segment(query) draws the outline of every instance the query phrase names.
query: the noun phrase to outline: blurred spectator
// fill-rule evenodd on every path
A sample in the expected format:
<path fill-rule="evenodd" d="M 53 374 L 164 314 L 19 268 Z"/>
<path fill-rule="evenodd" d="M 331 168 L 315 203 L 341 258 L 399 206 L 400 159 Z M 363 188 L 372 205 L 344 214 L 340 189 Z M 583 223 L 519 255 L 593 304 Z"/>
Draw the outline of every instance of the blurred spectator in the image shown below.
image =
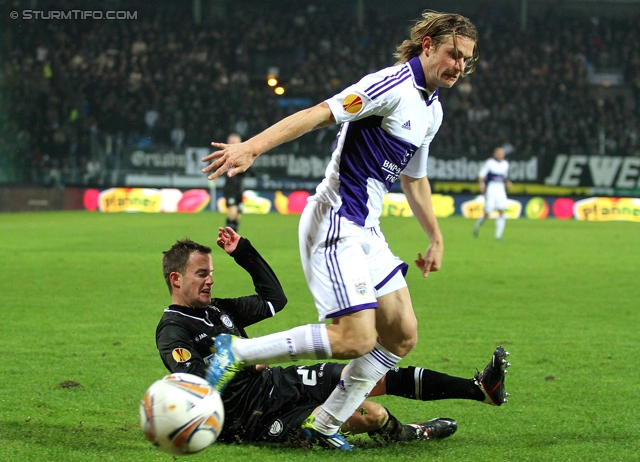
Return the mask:
<path fill-rule="evenodd" d="M 185 136 L 185 130 L 179 125 L 172 129 L 171 134 L 171 141 L 175 149 L 178 150 L 182 147 Z"/>
<path fill-rule="evenodd" d="M 62 173 L 58 159 L 52 159 L 48 169 L 48 176 L 45 180 L 45 184 L 52 187 L 57 188 L 62 188 L 63 186 L 62 177 Z"/>
<path fill-rule="evenodd" d="M 233 131 L 248 138 L 290 113 L 323 100 L 372 70 L 392 64 L 392 52 L 405 34 L 405 24 L 385 21 L 385 11 L 367 3 L 363 30 L 355 27 L 353 9 L 343 2 L 333 0 L 312 4 L 284 0 L 276 9 L 271 3 L 245 0 L 243 9 L 228 6 L 226 17 L 198 25 L 193 22 L 190 9 L 179 3 L 162 1 L 152 4 L 134 0 L 127 9 L 139 11 L 137 21 L 15 21 L 4 23 L 13 39 L 2 64 L 12 118 L 29 141 L 31 152 L 46 152 L 71 171 L 93 157 L 109 159 L 111 169 L 129 146 L 138 146 L 142 137 L 147 145 L 162 144 L 181 149 L 187 146 L 206 146 Z M 548 13 L 529 16 L 527 29 L 521 32 L 518 19 L 509 8 L 478 8 L 478 18 L 469 17 L 479 25 L 481 58 L 478 71 L 440 96 L 447 120 L 431 146 L 431 156 L 480 158 L 494 146 L 508 143 L 514 154 L 553 156 L 562 153 L 640 155 L 640 32 L 637 15 L 612 19 Z M 333 142 L 333 132 L 325 129 L 297 140 L 290 148 L 305 153 L 325 152 Z M 589 73 L 598 68 L 617 66 L 624 75 L 624 87 L 608 88 L 587 84 Z M 266 84 L 267 68 L 278 67 L 285 94 L 278 98 Z M 117 133 L 120 145 L 105 153 L 108 138 L 112 144 Z M 45 175 L 34 166 L 33 180 L 43 182 Z"/>
<path fill-rule="evenodd" d="M 85 166 L 83 178 L 83 183 L 86 185 L 102 185 L 102 167 L 100 163 L 96 157 L 91 157 Z"/>

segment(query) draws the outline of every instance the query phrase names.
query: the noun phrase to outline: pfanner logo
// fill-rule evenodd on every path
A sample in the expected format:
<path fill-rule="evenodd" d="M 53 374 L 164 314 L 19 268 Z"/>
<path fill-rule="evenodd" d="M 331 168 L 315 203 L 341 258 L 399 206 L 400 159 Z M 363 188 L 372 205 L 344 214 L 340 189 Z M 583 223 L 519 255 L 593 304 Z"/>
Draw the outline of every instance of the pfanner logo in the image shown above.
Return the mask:
<path fill-rule="evenodd" d="M 574 216 L 577 220 L 584 221 L 623 221 L 640 222 L 640 199 L 634 198 L 620 198 L 598 197 L 594 197 L 578 201 L 574 205 Z"/>

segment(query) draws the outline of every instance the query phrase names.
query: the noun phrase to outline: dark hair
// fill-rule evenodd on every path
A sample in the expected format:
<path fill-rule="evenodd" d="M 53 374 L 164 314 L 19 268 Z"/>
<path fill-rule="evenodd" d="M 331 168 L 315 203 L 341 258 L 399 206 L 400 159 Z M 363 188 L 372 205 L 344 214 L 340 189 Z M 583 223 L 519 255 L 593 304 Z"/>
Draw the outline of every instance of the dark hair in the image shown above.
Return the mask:
<path fill-rule="evenodd" d="M 170 274 L 173 272 L 184 274 L 187 264 L 189 258 L 192 253 L 196 252 L 207 255 L 211 253 L 211 248 L 197 243 L 191 239 L 186 238 L 178 240 L 169 250 L 165 251 L 162 259 L 163 275 L 170 292 L 172 294 L 172 288 L 170 278 Z"/>
<path fill-rule="evenodd" d="M 394 55 L 398 60 L 397 64 L 402 64 L 407 62 L 414 57 L 419 56 L 422 52 L 422 43 L 424 38 L 428 36 L 432 38 L 435 46 L 437 48 L 448 39 L 449 35 L 453 37 L 455 46 L 457 52 L 457 44 L 456 37 L 459 36 L 465 37 L 475 42 L 472 58 L 469 59 L 462 72 L 462 76 L 472 73 L 475 69 L 476 62 L 479 56 L 478 47 L 478 34 L 476 29 L 469 19 L 461 15 L 449 13 L 442 13 L 431 11 L 426 11 L 422 13 L 422 19 L 416 21 L 410 32 L 410 39 L 405 40 L 398 47 Z"/>

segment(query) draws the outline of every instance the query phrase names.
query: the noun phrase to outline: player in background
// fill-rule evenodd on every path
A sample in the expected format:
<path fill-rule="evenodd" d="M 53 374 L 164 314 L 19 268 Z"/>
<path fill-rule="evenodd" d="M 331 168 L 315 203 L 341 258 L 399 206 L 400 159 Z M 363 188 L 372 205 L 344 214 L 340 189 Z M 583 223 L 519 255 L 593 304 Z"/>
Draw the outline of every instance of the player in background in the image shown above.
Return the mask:
<path fill-rule="evenodd" d="M 480 228 L 491 212 L 496 210 L 499 215 L 496 221 L 495 236 L 496 240 L 502 240 L 502 235 L 505 227 L 506 219 L 504 215 L 507 199 L 506 188 L 512 188 L 512 183 L 508 178 L 509 164 L 505 157 L 506 153 L 504 147 L 496 147 L 493 152 L 493 157 L 486 160 L 480 169 L 478 179 L 480 187 L 480 193 L 485 195 L 485 201 L 483 210 L 483 214 L 476 222 L 473 229 L 473 233 L 474 237 L 478 237 Z"/>
<path fill-rule="evenodd" d="M 241 364 L 272 363 L 303 359 L 351 359 L 340 384 L 321 408 L 303 423 L 309 434 L 341 450 L 352 449 L 338 431 L 382 377 L 413 349 L 417 342 L 417 322 L 404 276 L 408 266 L 391 252 L 379 225 L 383 199 L 393 183 L 399 179 L 412 211 L 428 238 L 425 254 L 418 253 L 415 262 L 424 277 L 441 268 L 444 243 L 432 206 L 427 170 L 429 146 L 441 125 L 443 114 L 438 95 L 438 87 L 451 88 L 461 77 L 474 71 L 478 55 L 476 27 L 466 18 L 457 14 L 425 12 L 410 32 L 410 38 L 397 47 L 395 65 L 370 74 L 338 94 L 313 107 L 293 114 L 245 142 L 237 144 L 211 143 L 217 150 L 202 160 L 214 162 L 202 170 L 214 179 L 225 173 L 230 176 L 246 171 L 257 157 L 266 151 L 316 129 L 333 124 L 341 124 L 325 178 L 310 199 L 300 219 L 299 244 L 304 272 L 319 313 L 319 321 L 330 319 L 332 324 L 313 324 L 255 339 L 239 339 L 219 335 L 209 377 L 210 382 L 221 389 Z"/>
<path fill-rule="evenodd" d="M 242 200 L 244 191 L 243 184 L 244 173 L 230 177 L 227 176 L 223 190 L 223 194 L 226 202 L 227 212 L 226 227 L 229 227 L 236 231 L 238 230 L 243 204 Z M 241 136 L 237 133 L 230 133 L 227 138 L 227 144 L 233 144 L 240 143 L 242 140 Z"/>
<path fill-rule="evenodd" d="M 235 298 L 211 297 L 213 288 L 211 249 L 188 239 L 179 240 L 163 255 L 163 274 L 171 295 L 172 304 L 165 309 L 156 331 L 156 346 L 165 366 L 171 372 L 191 373 L 205 378 L 215 337 L 223 333 L 246 336 L 245 327 L 277 314 L 285 307 L 287 299 L 275 274 L 251 243 L 231 230 L 219 228 L 217 244 L 251 275 L 256 294 Z M 339 382 L 345 365 L 334 363 L 321 363 L 308 366 L 273 367 L 259 366 L 246 367 L 232 378 L 222 392 L 225 414 L 225 423 L 219 442 L 271 442 L 297 444 L 303 441 L 301 425 L 308 415 L 328 397 Z M 499 406 L 505 401 L 504 376 L 507 365 L 505 351 L 498 346 L 486 368 L 472 378 L 461 378 L 418 367 L 395 368 L 386 373 L 372 391 L 371 396 L 386 394 L 418 400 L 463 399 L 479 401 Z M 453 419 L 437 418 L 421 423 L 403 424 L 380 404 L 365 400 L 341 428 L 353 434 L 368 432 L 372 438 L 385 442 L 441 439 L 456 432 L 457 424 Z"/>

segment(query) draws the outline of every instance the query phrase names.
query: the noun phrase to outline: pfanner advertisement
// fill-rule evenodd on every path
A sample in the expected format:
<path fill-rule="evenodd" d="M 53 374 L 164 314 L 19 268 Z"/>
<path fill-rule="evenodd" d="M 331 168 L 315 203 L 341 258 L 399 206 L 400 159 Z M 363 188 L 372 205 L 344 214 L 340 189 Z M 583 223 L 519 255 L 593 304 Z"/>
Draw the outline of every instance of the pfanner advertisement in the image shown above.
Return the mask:
<path fill-rule="evenodd" d="M 574 206 L 574 216 L 576 220 L 585 221 L 625 221 L 640 222 L 640 199 L 636 198 L 621 198 L 599 197 L 594 197 L 577 201 Z"/>
<path fill-rule="evenodd" d="M 225 197 L 215 196 L 215 192 L 202 189 L 181 190 L 173 188 L 154 189 L 150 188 L 111 188 L 101 191 L 89 189 L 84 192 L 83 202 L 85 210 L 111 213 L 126 212 L 161 213 L 198 213 L 206 210 L 226 213 Z M 504 216 L 509 219 L 524 218 L 538 220 L 553 218 L 563 220 L 575 219 L 581 221 L 619 221 L 640 222 L 640 198 L 632 198 L 592 197 L 579 200 L 567 197 L 538 197 L 517 196 L 508 198 Z M 246 190 L 243 194 L 243 214 L 265 214 L 269 213 L 292 214 L 301 214 L 310 195 L 307 191 L 300 190 L 291 192 Z M 432 194 L 433 213 L 440 219 L 456 215 L 475 220 L 483 214 L 484 196 Z M 387 193 L 383 201 L 382 216 L 412 217 L 413 213 L 404 193 Z M 489 218 L 495 218 L 499 215 L 495 211 L 490 213 Z"/>

